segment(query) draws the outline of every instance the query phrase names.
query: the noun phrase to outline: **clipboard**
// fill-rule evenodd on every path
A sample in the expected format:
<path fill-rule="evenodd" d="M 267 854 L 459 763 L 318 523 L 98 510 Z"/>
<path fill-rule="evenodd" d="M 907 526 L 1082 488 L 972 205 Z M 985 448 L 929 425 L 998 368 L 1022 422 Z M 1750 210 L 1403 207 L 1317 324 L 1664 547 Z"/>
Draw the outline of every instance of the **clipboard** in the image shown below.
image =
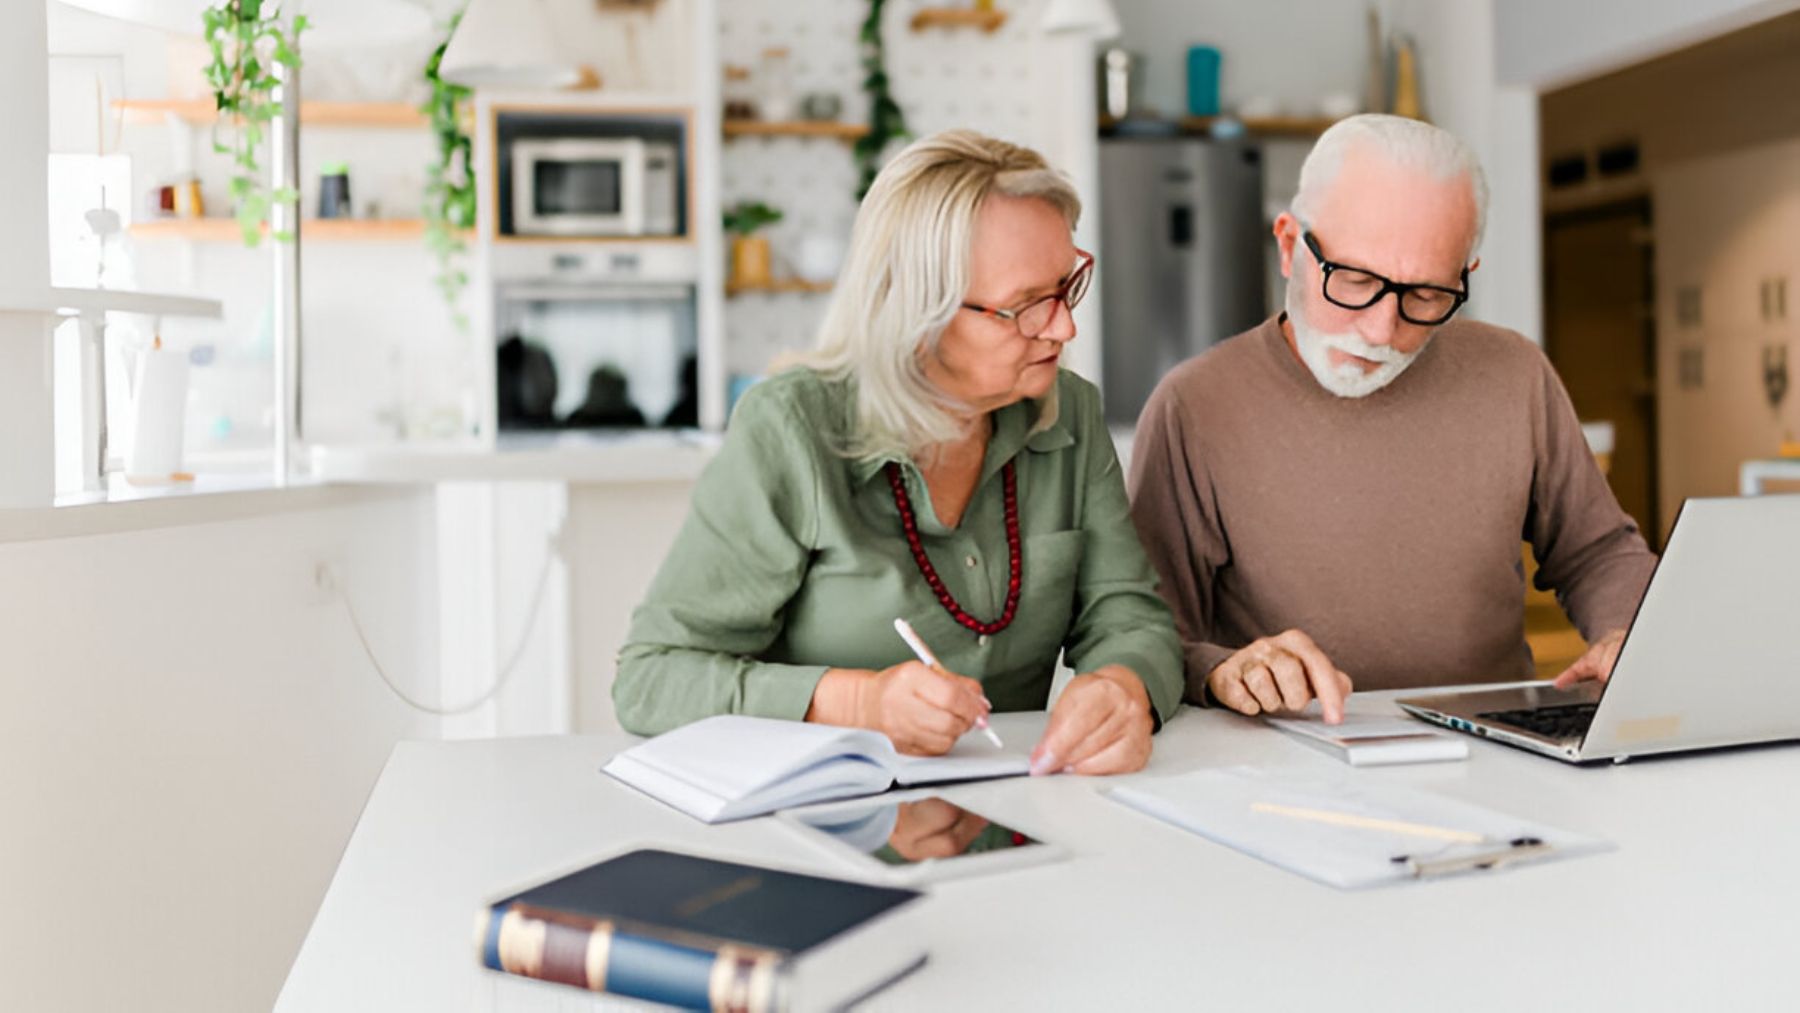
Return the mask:
<path fill-rule="evenodd" d="M 1302 876 L 1339 889 L 1356 889 L 1463 874 L 1480 874 L 1538 862 L 1563 859 L 1610 850 L 1607 841 L 1505 814 L 1474 804 L 1399 785 L 1378 784 L 1350 776 L 1322 778 L 1274 769 L 1235 766 L 1160 778 L 1137 778 L 1104 791 L 1114 801 L 1170 824 Z"/>

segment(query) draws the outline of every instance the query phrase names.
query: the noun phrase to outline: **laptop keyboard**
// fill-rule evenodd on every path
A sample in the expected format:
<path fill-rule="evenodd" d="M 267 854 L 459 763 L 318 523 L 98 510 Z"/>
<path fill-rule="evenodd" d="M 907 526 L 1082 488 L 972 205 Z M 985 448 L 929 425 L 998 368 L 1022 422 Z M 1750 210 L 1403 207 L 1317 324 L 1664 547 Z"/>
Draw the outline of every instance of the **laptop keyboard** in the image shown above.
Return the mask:
<path fill-rule="evenodd" d="M 1583 703 L 1481 713 L 1479 718 L 1520 729 L 1553 739 L 1579 738 L 1585 735 L 1597 709 L 1597 703 Z"/>

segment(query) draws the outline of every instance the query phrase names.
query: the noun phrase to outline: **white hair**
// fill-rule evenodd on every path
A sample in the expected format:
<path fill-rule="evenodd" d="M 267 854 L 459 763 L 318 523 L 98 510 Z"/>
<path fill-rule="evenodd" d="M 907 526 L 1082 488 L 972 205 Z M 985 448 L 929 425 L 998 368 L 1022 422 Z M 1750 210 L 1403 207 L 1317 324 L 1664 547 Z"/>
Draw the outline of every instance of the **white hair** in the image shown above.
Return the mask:
<path fill-rule="evenodd" d="M 1396 165 L 1418 170 L 1440 180 L 1468 178 L 1475 212 L 1474 230 L 1469 249 L 1470 258 L 1479 247 L 1485 230 L 1488 190 L 1484 172 L 1472 150 L 1452 133 L 1423 121 L 1391 115 L 1370 113 L 1350 116 L 1332 125 L 1319 138 L 1302 165 L 1297 193 L 1292 203 L 1293 214 L 1310 227 L 1315 212 L 1351 150 L 1372 150 Z"/>
<path fill-rule="evenodd" d="M 855 425 L 843 454 L 864 460 L 898 454 L 910 456 L 965 434 L 969 409 L 928 381 L 920 365 L 920 351 L 931 351 L 964 300 L 970 280 L 971 245 L 978 211 L 990 193 L 1042 199 L 1054 206 L 1074 229 L 1081 205 L 1073 186 L 1035 151 L 966 130 L 950 130 L 917 140 L 895 156 L 879 173 L 857 212 L 847 256 L 811 352 L 783 359 L 779 366 L 800 365 L 856 385 Z M 1033 431 L 1045 429 L 1057 418 L 1055 386 L 1038 404 Z"/>

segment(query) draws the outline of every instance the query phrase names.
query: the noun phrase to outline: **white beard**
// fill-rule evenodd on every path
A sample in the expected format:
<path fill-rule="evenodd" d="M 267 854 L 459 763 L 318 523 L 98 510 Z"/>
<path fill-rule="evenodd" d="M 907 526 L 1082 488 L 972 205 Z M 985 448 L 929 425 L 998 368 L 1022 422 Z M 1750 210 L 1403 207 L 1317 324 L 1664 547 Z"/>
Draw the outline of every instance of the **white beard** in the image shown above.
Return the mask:
<path fill-rule="evenodd" d="M 1327 334 L 1313 329 L 1306 321 L 1298 282 L 1290 278 L 1287 287 L 1285 306 L 1300 356 L 1318 383 L 1335 396 L 1350 399 L 1365 397 L 1387 386 L 1412 364 L 1425 346 L 1410 353 L 1403 353 L 1392 347 L 1369 344 L 1353 333 Z M 1332 348 L 1378 364 L 1377 368 L 1367 371 L 1357 362 L 1334 365 L 1329 354 Z"/>

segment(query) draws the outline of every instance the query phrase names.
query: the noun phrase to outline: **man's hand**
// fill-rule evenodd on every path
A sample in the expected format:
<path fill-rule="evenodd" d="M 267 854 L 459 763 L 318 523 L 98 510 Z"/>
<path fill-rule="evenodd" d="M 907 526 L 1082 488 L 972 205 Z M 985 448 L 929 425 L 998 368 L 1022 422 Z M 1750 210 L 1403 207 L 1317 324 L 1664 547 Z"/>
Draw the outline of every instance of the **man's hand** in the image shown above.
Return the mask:
<path fill-rule="evenodd" d="M 1592 644 L 1584 654 L 1554 679 L 1553 685 L 1557 690 L 1569 689 L 1583 681 L 1596 680 L 1603 684 L 1608 680 L 1624 642 L 1626 630 L 1620 629 L 1606 634 Z"/>
<path fill-rule="evenodd" d="M 1075 676 L 1065 688 L 1052 711 L 1043 736 L 1032 753 L 1030 774 L 1037 775 L 1069 770 L 1078 774 L 1109 774 L 1131 772 L 1142 768 L 1150 757 L 1153 722 L 1147 690 L 1136 674 L 1121 666 L 1108 665 L 1092 673 Z"/>
<path fill-rule="evenodd" d="M 1310 637 L 1298 630 L 1289 630 L 1276 636 L 1258 639 L 1221 662 L 1207 677 L 1207 687 L 1220 704 L 1247 715 L 1301 711 L 1314 697 L 1320 701 L 1326 723 L 1341 723 L 1345 700 L 1353 689 L 1351 678 L 1336 668 Z"/>

